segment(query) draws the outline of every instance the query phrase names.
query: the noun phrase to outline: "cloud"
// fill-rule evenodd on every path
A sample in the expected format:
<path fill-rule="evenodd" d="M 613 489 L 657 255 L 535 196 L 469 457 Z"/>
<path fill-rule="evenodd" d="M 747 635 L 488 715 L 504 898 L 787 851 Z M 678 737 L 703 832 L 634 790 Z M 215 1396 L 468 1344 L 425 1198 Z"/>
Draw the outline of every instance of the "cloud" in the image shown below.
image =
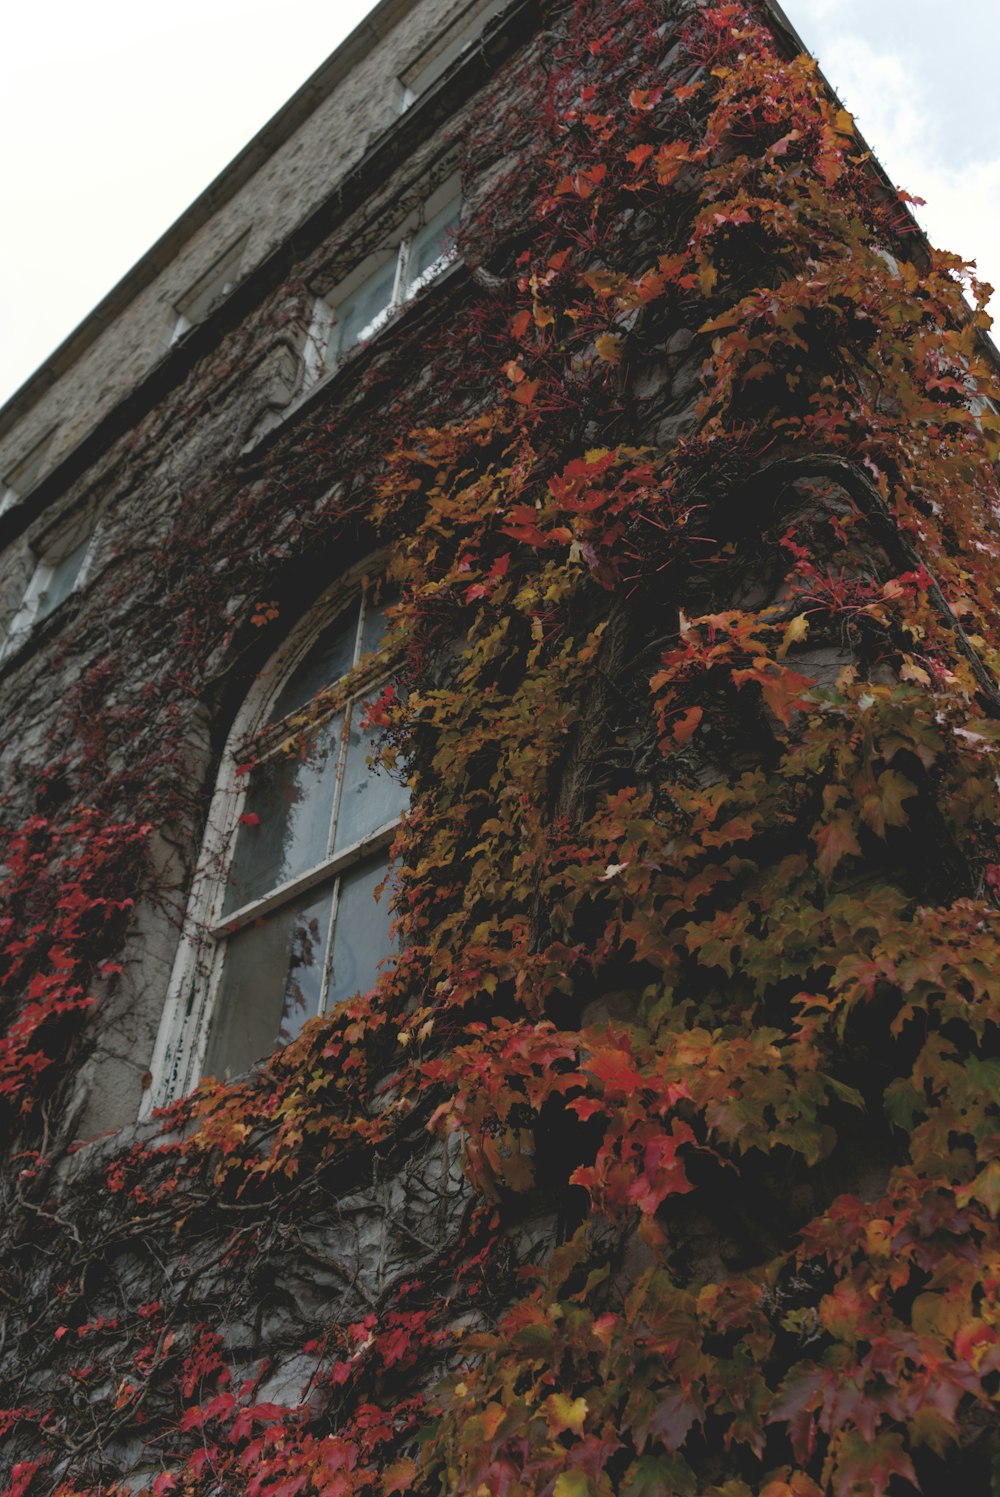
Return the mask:
<path fill-rule="evenodd" d="M 854 33 L 831 37 L 821 55 L 824 72 L 857 119 L 860 131 L 894 183 L 926 201 L 914 213 L 935 246 L 977 261 L 979 276 L 1000 287 L 1000 150 L 983 150 L 977 155 L 966 139 L 961 162 L 949 147 L 947 133 L 939 128 L 941 104 L 911 60 L 900 53 L 876 49 L 868 39 Z M 995 297 L 991 308 L 996 316 L 1000 308 Z"/>

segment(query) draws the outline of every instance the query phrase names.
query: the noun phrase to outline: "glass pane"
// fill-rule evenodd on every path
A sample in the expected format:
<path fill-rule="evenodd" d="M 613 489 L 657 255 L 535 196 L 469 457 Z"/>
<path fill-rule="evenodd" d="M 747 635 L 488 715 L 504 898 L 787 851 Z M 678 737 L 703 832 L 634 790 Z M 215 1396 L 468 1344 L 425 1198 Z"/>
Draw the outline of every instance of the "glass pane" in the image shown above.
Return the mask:
<path fill-rule="evenodd" d="M 366 715 L 363 703 L 357 700 L 352 706 L 351 719 L 340 804 L 334 841 L 334 851 L 342 850 L 397 818 L 408 803 L 407 787 L 382 769 L 377 769 L 367 762 L 372 753 L 377 732 L 362 732 L 360 725 Z"/>
<path fill-rule="evenodd" d="M 252 770 L 243 815 L 258 819 L 240 822 L 222 914 L 228 914 L 324 861 L 326 857 L 335 794 L 338 754 L 343 718 L 339 715 L 322 726 L 308 748 L 305 759 L 278 754 Z"/>
<path fill-rule="evenodd" d="M 324 629 L 286 682 L 276 699 L 268 720 L 272 722 L 278 721 L 303 707 L 322 688 L 332 684 L 349 671 L 354 662 L 359 605 L 356 603 Z"/>
<path fill-rule="evenodd" d="M 319 1013 L 334 889 L 330 886 L 284 907 L 227 940 L 223 973 L 219 988 L 204 1073 L 223 1080 L 246 1071 L 255 1062 L 296 1037 L 307 1019 Z"/>
<path fill-rule="evenodd" d="M 345 1000 L 359 991 L 367 991 L 379 976 L 379 963 L 393 954 L 389 931 L 391 916 L 389 887 L 376 901 L 375 890 L 385 877 L 388 867 L 388 855 L 384 852 L 346 873 L 341 878 L 334 934 L 332 970 L 327 1008 Z"/>
<path fill-rule="evenodd" d="M 394 597 L 383 601 L 379 606 L 368 600 L 362 631 L 361 655 L 375 652 L 379 648 L 387 630 L 388 622 L 386 611 L 389 602 L 396 601 Z"/>
<path fill-rule="evenodd" d="M 410 241 L 407 269 L 406 297 L 412 296 L 439 273 L 454 255 L 456 234 L 459 222 L 461 203 L 456 197 L 443 208 L 423 227 L 415 232 Z"/>
<path fill-rule="evenodd" d="M 335 362 L 337 356 L 347 352 L 357 343 L 371 336 L 386 319 L 391 309 L 396 275 L 396 255 L 373 274 L 355 291 L 335 308 L 335 322 L 329 346 L 330 362 Z"/>
<path fill-rule="evenodd" d="M 49 578 L 39 596 L 36 618 L 41 619 L 49 615 L 71 592 L 81 571 L 91 540 L 89 533 L 73 550 L 60 561 L 52 563 Z"/>

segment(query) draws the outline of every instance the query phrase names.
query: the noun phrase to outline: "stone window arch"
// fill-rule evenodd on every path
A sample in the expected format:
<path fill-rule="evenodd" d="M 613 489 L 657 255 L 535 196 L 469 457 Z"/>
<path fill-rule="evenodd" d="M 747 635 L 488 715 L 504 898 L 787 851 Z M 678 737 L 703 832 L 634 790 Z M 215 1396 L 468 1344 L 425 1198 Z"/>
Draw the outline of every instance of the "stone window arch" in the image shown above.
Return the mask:
<path fill-rule="evenodd" d="M 374 748 L 363 705 L 385 682 L 388 665 L 382 645 L 387 611 L 378 583 L 357 575 L 342 586 L 264 669 L 229 735 L 209 816 L 205 847 L 151 1067 L 149 1110 L 189 1091 L 203 1075 L 229 1079 L 296 1036 L 306 1021 L 372 985 L 391 950 L 389 897 L 377 893 L 389 870 L 389 848 L 408 798 L 405 785 L 369 761 Z"/>

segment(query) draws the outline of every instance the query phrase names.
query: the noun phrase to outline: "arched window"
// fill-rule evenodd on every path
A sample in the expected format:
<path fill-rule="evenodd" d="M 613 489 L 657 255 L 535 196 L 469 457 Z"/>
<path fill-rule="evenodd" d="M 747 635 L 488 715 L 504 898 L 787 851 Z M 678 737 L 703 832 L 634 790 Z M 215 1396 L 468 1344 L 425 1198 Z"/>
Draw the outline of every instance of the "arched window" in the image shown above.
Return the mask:
<path fill-rule="evenodd" d="M 183 1093 L 202 1075 L 230 1078 L 295 1037 L 307 1020 L 373 984 L 391 946 L 389 900 L 375 895 L 388 870 L 388 850 L 407 797 L 403 784 L 369 762 L 373 742 L 363 726 L 363 701 L 379 689 L 387 667 L 380 648 L 385 629 L 385 608 L 369 585 L 341 594 L 341 604 L 307 646 L 287 652 L 264 675 L 271 684 L 237 723 L 226 752 L 210 820 L 208 855 L 216 870 L 194 894 L 192 928 L 179 961 L 152 1068 L 154 1104 Z"/>

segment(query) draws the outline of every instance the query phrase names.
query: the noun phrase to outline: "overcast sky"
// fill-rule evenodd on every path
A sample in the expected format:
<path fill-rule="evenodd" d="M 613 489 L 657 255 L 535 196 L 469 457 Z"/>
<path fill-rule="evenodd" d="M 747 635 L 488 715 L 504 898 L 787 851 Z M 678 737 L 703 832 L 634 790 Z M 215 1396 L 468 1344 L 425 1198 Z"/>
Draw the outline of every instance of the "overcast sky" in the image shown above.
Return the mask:
<path fill-rule="evenodd" d="M 0 402 L 6 399 L 366 13 L 368 0 L 168 0 L 164 5 L 141 0 L 9 0 L 0 19 L 0 171 L 4 209 L 0 237 Z M 1000 115 L 995 102 L 1000 0 L 804 0 L 783 0 L 786 11 L 842 96 L 894 181 L 928 200 L 920 218 L 936 243 L 979 261 L 980 272 L 1000 285 Z"/>

